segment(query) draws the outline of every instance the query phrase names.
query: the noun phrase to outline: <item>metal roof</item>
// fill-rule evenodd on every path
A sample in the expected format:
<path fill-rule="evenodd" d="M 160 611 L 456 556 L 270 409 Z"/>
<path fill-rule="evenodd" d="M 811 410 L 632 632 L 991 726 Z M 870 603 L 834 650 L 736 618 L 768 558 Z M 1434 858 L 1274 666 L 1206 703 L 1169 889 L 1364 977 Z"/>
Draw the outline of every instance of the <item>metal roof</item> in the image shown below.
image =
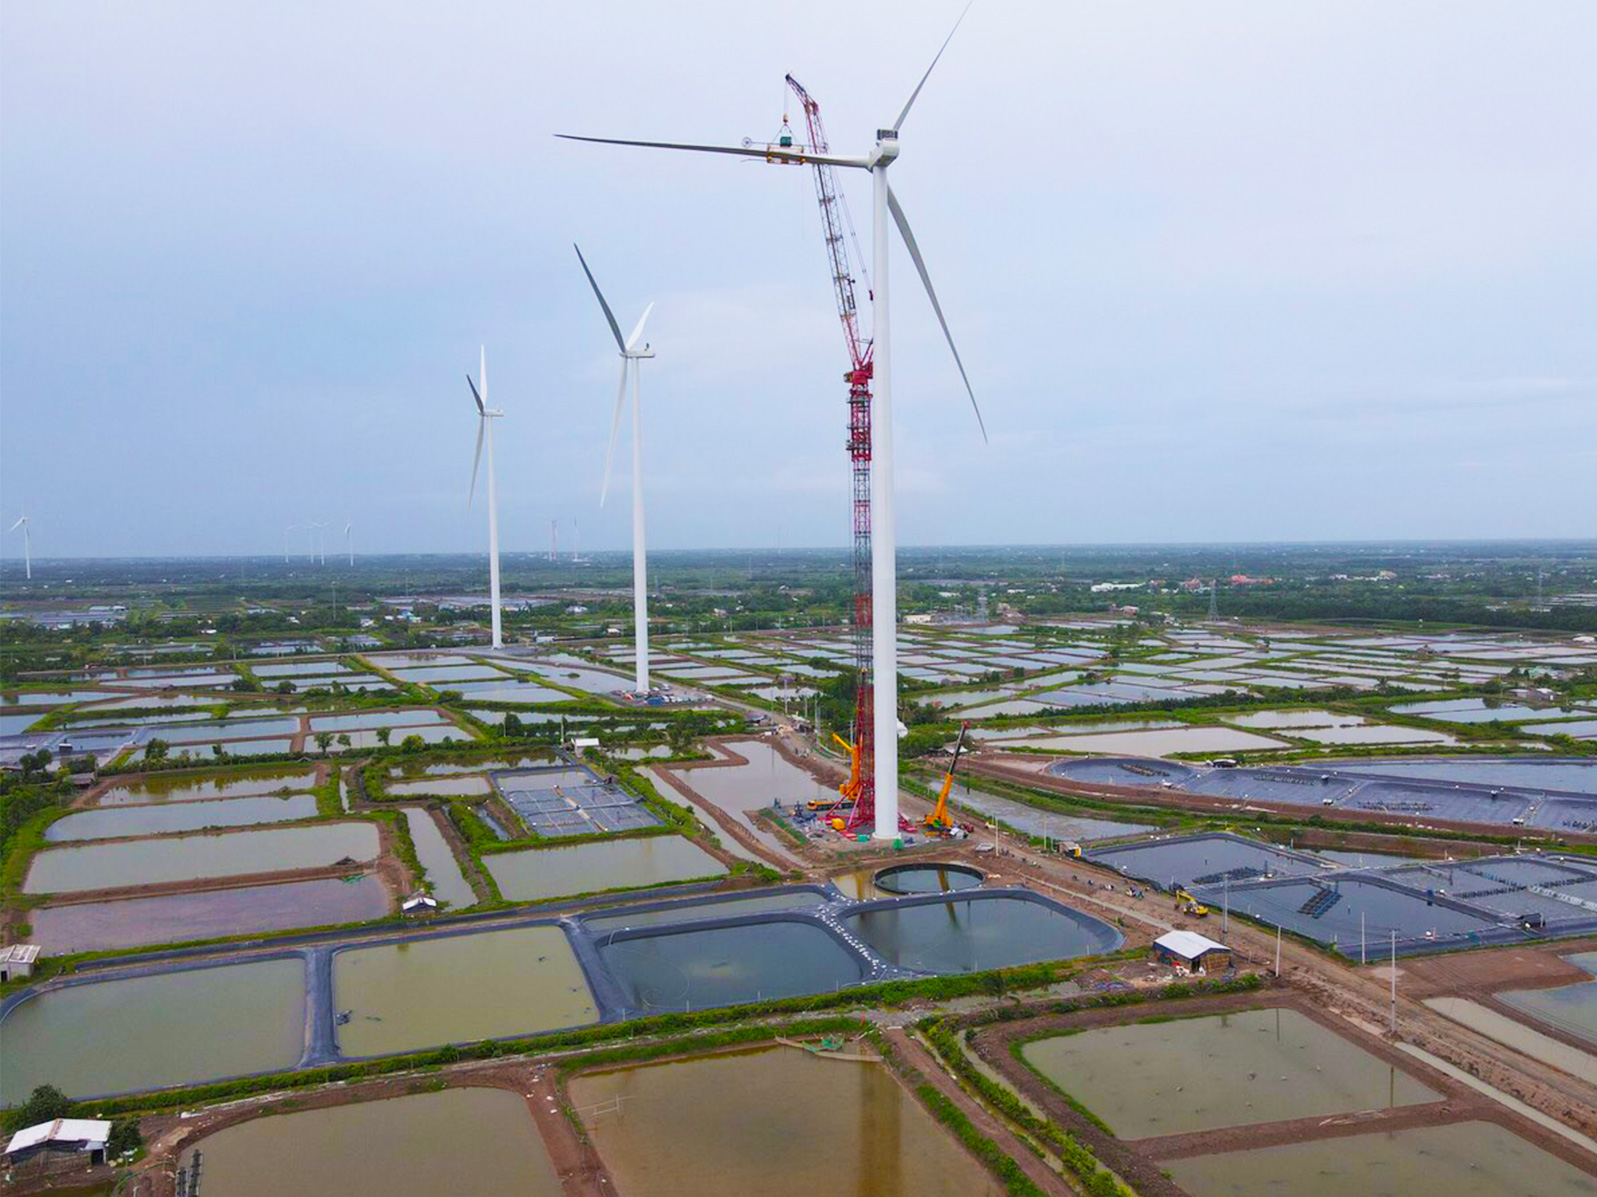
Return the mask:
<path fill-rule="evenodd" d="M 26 1128 L 14 1134 L 6 1146 L 5 1153 L 11 1155 L 49 1142 L 82 1143 L 85 1150 L 105 1147 L 109 1137 L 112 1123 L 104 1120 L 70 1119 L 63 1118 Z"/>
<path fill-rule="evenodd" d="M 37 959 L 40 952 L 39 944 L 15 944 L 0 948 L 0 964 L 10 963 L 33 964 Z"/>
<path fill-rule="evenodd" d="M 1227 946 L 1212 940 L 1196 932 L 1177 930 L 1165 934 L 1154 941 L 1155 946 L 1166 949 L 1187 960 L 1195 960 L 1206 953 L 1215 950 L 1228 951 Z"/>

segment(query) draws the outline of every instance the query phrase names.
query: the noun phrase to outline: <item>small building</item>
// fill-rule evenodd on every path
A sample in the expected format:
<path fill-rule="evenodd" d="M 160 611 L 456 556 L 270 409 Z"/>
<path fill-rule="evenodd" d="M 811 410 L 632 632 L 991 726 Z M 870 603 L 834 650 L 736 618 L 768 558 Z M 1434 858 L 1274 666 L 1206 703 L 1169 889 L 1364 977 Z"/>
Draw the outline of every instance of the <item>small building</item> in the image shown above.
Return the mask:
<path fill-rule="evenodd" d="M 45 1153 L 57 1154 L 76 1153 L 86 1154 L 89 1166 L 104 1163 L 112 1122 L 104 1120 L 74 1119 L 63 1118 L 19 1130 L 7 1143 L 5 1153 L 8 1164 L 15 1164 Z"/>
<path fill-rule="evenodd" d="M 1178 930 L 1167 933 L 1153 942 L 1154 957 L 1164 963 L 1181 967 L 1192 973 L 1206 973 L 1223 972 L 1231 966 L 1231 955 L 1229 947 L 1192 931 Z"/>
<path fill-rule="evenodd" d="M 0 949 L 0 983 L 31 976 L 35 964 L 41 951 L 37 944 L 13 944 Z"/>
<path fill-rule="evenodd" d="M 401 905 L 402 912 L 406 914 L 427 913 L 438 909 L 438 902 L 428 894 L 422 893 L 417 893 L 405 899 Z"/>

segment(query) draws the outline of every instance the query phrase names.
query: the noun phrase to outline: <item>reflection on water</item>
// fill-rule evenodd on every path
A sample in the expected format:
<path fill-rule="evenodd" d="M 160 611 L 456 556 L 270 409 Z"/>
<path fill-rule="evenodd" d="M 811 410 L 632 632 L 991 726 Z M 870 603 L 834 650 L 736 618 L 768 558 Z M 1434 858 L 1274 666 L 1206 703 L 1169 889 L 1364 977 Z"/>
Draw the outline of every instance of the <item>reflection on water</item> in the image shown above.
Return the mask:
<path fill-rule="evenodd" d="M 888 962 L 908 968 L 943 973 L 973 972 L 1111 951 L 1122 939 L 1110 926 L 1079 912 L 1061 910 L 1027 899 L 999 896 L 883 908 L 844 916 L 843 922 Z"/>
<path fill-rule="evenodd" d="M 531 901 L 629 887 L 641 887 L 722 875 L 727 868 L 695 844 L 679 836 L 668 835 L 580 844 L 572 847 L 533 849 L 488 855 L 483 859 L 507 901 Z"/>
<path fill-rule="evenodd" d="M 126 841 L 47 849 L 35 857 L 24 887 L 27 893 L 71 892 L 331 866 L 344 859 L 367 862 L 378 855 L 379 839 L 375 824 L 348 822 Z"/>
<path fill-rule="evenodd" d="M 278 1197 L 282 1194 L 337 1194 L 341 1197 L 434 1197 L 439 1194 L 502 1194 L 517 1197 L 557 1197 L 563 1191 L 530 1117 L 524 1098 L 515 1093 L 491 1089 L 452 1089 L 444 1091 L 253 1119 L 206 1137 L 195 1146 L 201 1152 L 204 1193 L 233 1197 Z M 192 1150 L 180 1160 L 186 1168 L 192 1160 Z"/>
<path fill-rule="evenodd" d="M 1597 1192 L 1597 1180 L 1493 1123 L 1472 1122 L 1318 1141 L 1170 1161 L 1163 1165 L 1182 1189 L 1196 1197 L 1273 1197 L 1277 1194 L 1306 1197 L 1502 1197 L 1522 1194 L 1537 1197 L 1589 1197 Z"/>
<path fill-rule="evenodd" d="M 1023 1049 L 1024 1060 L 1100 1117 L 1122 1138 L 1148 1137 L 1434 1101 L 1441 1095 L 1293 1009 L 1260 1009 L 1234 1014 L 1100 1028 L 1029 1042 Z"/>
<path fill-rule="evenodd" d="M 859 962 L 821 927 L 805 922 L 780 921 L 626 939 L 600 938 L 599 953 L 626 993 L 629 1006 L 647 1011 L 696 1009 L 830 991 L 857 982 L 863 974 Z"/>
<path fill-rule="evenodd" d="M 153 777 L 111 786 L 99 796 L 98 803 L 103 806 L 201 799 L 229 798 L 250 795 L 271 794 L 280 791 L 305 791 L 315 785 L 317 774 L 316 769 L 300 769 L 177 775 L 169 777 Z"/>
<path fill-rule="evenodd" d="M 22 1101 L 36 1085 L 50 1083 L 74 1098 L 149 1089 L 292 1067 L 303 1053 L 305 973 L 301 959 L 289 958 L 77 985 L 40 994 L 17 1005 L 0 1022 L 0 1104 Z"/>
<path fill-rule="evenodd" d="M 474 905 L 477 899 L 450 847 L 432 816 L 425 810 L 406 808 L 404 812 L 418 859 L 432 884 L 434 897 L 457 910 Z"/>
<path fill-rule="evenodd" d="M 747 1197 L 817 1197 L 996 1197 L 1004 1190 L 934 1122 L 881 1065 L 819 1059 L 795 1048 L 770 1049 L 579 1076 L 571 1084 L 571 1098 L 620 1191 L 628 1197 Z"/>

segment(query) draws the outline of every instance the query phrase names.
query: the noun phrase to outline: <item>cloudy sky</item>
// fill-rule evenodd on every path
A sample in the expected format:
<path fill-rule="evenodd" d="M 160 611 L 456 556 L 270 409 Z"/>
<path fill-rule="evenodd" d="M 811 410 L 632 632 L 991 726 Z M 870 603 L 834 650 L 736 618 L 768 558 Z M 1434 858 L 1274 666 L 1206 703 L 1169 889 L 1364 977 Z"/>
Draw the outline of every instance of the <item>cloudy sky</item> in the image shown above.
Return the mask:
<path fill-rule="evenodd" d="M 597 494 L 618 364 L 570 247 L 578 239 L 625 327 L 655 300 L 643 394 L 651 543 L 664 547 L 844 544 L 848 532 L 842 337 L 834 317 L 811 180 L 802 168 L 559 143 L 554 132 L 729 142 L 773 137 L 791 104 L 782 77 L 791 70 L 821 100 L 834 148 L 859 153 L 896 113 L 959 9 L 951 3 L 725 0 L 684 3 L 190 3 L 9 0 L 0 24 L 0 517 L 29 512 L 40 555 L 273 552 L 289 522 L 350 520 L 368 550 L 480 550 L 486 519 L 465 505 L 475 420 L 463 377 L 486 342 L 498 429 L 505 546 L 542 547 L 551 517 L 593 549 L 628 543 L 628 479 L 602 511 Z M 979 0 L 908 120 L 894 175 L 993 433 L 985 447 L 906 254 L 894 265 L 900 532 L 903 543 L 1564 536 L 1597 534 L 1597 8 L 1589 0 L 1097 5 Z M 844 179 L 868 248 L 869 194 L 860 175 Z"/>

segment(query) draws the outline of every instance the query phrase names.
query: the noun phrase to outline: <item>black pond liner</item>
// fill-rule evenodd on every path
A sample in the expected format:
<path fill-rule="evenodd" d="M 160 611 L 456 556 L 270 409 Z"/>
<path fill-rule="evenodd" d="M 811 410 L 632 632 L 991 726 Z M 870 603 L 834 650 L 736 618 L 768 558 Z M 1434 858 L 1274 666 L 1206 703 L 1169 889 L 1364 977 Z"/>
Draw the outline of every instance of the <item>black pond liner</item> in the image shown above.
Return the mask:
<path fill-rule="evenodd" d="M 940 893 L 969 889 L 979 885 L 985 880 L 985 874 L 980 869 L 958 864 L 917 864 L 892 865 L 877 872 L 873 879 L 876 888 L 890 894 L 901 895 Z"/>

